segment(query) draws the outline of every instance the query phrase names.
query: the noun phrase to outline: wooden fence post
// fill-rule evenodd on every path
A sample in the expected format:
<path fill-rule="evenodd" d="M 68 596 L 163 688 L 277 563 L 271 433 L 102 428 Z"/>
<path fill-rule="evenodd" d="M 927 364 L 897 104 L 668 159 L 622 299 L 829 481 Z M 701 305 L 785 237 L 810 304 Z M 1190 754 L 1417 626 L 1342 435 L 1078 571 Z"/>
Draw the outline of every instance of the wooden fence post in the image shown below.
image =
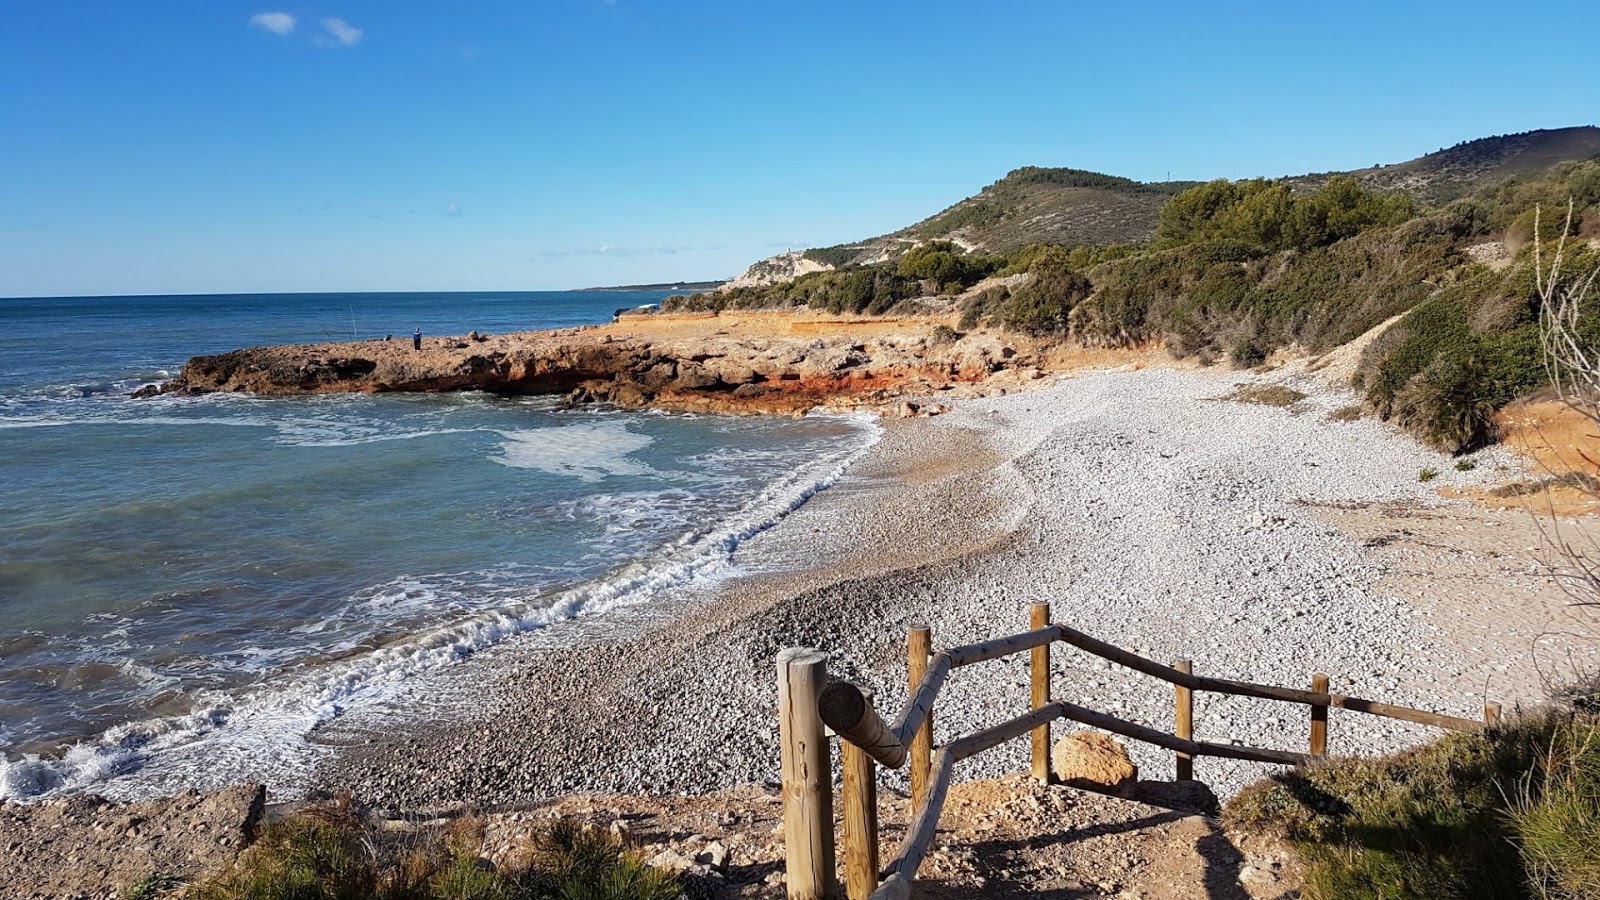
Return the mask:
<path fill-rule="evenodd" d="M 1328 705 L 1311 705 L 1310 710 L 1310 728 L 1309 751 L 1312 756 L 1319 757 L 1327 756 L 1327 733 Z M 1326 695 L 1329 691 L 1329 677 L 1321 672 L 1312 675 L 1311 692 Z"/>
<path fill-rule="evenodd" d="M 931 762 L 934 711 L 930 708 L 928 716 L 911 741 L 909 759 L 911 789 L 913 810 L 920 808 L 927 795 Z M 908 693 L 914 695 L 926 671 L 931 653 L 931 628 L 924 624 L 916 624 L 909 627 L 907 638 Z"/>
<path fill-rule="evenodd" d="M 1491 727 L 1498 725 L 1501 715 L 1501 704 L 1497 703 L 1486 703 L 1484 707 L 1483 720 L 1485 725 Z"/>
<path fill-rule="evenodd" d="M 825 653 L 807 649 L 787 649 L 780 652 L 777 659 L 787 895 L 790 900 L 827 900 L 835 895 L 835 853 L 833 827 L 831 759 L 830 746 L 817 710 L 817 700 L 826 683 Z"/>
<path fill-rule="evenodd" d="M 1050 645 L 1044 645 L 1030 650 L 1031 691 L 1030 710 L 1036 710 L 1049 705 L 1051 698 Z M 1050 748 L 1051 726 L 1047 723 L 1033 730 L 1031 734 L 1031 775 L 1038 783 L 1047 785 L 1051 782 L 1050 761 Z M 1037 630 L 1048 626 L 1050 617 L 1048 602 L 1029 603 L 1029 630 Z"/>
<path fill-rule="evenodd" d="M 875 763 L 866 751 L 847 739 L 841 738 L 843 811 L 845 851 L 846 888 L 848 900 L 867 900 L 878 887 L 879 871 L 879 836 Z M 872 694 L 865 693 L 867 704 L 872 703 Z"/>
<path fill-rule="evenodd" d="M 1193 740 L 1193 691 L 1189 688 L 1179 685 L 1175 689 L 1175 736 L 1184 740 Z M 1179 781 L 1194 781 L 1193 758 L 1189 753 L 1177 752 L 1176 756 L 1175 769 L 1175 779 Z M 1173 668 L 1186 674 L 1193 674 L 1192 660 L 1180 659 L 1173 662 Z"/>

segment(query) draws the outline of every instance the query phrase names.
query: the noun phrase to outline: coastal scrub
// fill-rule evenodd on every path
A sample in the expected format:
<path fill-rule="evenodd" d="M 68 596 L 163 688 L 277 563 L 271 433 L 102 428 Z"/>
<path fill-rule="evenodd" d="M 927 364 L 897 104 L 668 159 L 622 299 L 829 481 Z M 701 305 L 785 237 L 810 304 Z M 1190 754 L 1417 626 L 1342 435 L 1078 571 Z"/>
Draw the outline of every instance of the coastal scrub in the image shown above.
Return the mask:
<path fill-rule="evenodd" d="M 1388 900 L 1508 900 L 1539 897 L 1591 900 L 1600 897 L 1600 717 L 1551 714 L 1480 732 L 1451 734 L 1427 746 L 1380 759 L 1332 759 L 1258 782 L 1230 800 L 1223 814 L 1229 827 L 1276 834 L 1292 842 L 1306 864 L 1308 898 L 1382 897 Z"/>

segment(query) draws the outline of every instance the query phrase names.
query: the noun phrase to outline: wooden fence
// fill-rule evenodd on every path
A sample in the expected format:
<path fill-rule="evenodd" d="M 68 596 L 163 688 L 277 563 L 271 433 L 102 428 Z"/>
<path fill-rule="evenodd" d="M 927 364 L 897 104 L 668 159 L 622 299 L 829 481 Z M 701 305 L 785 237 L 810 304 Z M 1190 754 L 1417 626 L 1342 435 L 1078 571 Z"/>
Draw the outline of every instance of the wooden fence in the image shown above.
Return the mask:
<path fill-rule="evenodd" d="M 1048 603 L 1029 604 L 1029 632 L 934 652 L 928 626 L 908 628 L 908 697 L 899 717 L 891 723 L 879 716 L 870 696 L 848 682 L 827 682 L 824 652 L 802 649 L 783 650 L 777 657 L 787 890 L 791 900 L 822 900 L 838 896 L 829 728 L 840 737 L 846 893 L 849 900 L 904 900 L 935 834 L 954 764 L 1010 740 L 1030 735 L 1032 777 L 1046 784 L 1050 778 L 1050 722 L 1067 719 L 1174 751 L 1179 780 L 1192 780 L 1194 757 L 1210 756 L 1295 766 L 1325 755 L 1327 747 L 1327 710 L 1336 707 L 1453 730 L 1475 729 L 1499 720 L 1499 704 L 1486 704 L 1482 722 L 1332 693 L 1325 674 L 1312 674 L 1310 691 L 1195 675 L 1188 659 L 1165 666 L 1050 620 Z M 1175 730 L 1167 733 L 1051 697 L 1050 649 L 1057 641 L 1171 684 L 1175 687 Z M 935 700 L 952 670 L 1026 651 L 1031 655 L 1030 713 L 935 747 L 931 738 Z M 1193 697 L 1196 690 L 1301 704 L 1311 708 L 1308 753 L 1194 740 Z M 901 845 L 886 867 L 880 867 L 875 766 L 897 769 L 909 763 L 913 816 Z"/>

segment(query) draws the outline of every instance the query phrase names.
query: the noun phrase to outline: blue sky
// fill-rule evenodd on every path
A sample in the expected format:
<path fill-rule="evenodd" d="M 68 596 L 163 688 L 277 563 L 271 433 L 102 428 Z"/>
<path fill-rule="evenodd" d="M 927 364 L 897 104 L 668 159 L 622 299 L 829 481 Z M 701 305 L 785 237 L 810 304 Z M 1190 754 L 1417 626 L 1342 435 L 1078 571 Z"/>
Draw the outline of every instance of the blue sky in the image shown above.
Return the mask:
<path fill-rule="evenodd" d="M 873 236 L 925 217 L 1022 165 L 1068 165 L 1149 180 L 1278 175 L 1396 162 L 1476 136 L 1600 122 L 1600 3 L 1542 2 L 1535 16 L 1503 3 L 1244 4 L 1240 3 L 677 3 L 618 0 L 441 3 L 298 0 L 5 0 L 0 38 L 0 295 L 267 291 L 537 289 L 728 276 L 772 252 Z"/>

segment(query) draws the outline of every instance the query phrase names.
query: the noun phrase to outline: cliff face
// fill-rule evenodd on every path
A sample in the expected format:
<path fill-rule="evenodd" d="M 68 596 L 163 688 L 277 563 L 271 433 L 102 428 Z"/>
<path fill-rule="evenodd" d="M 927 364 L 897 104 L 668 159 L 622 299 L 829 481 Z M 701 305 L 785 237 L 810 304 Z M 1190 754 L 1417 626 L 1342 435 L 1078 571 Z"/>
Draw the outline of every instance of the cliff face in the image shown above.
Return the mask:
<path fill-rule="evenodd" d="M 812 272 L 831 270 L 834 266 L 807 258 L 802 251 L 790 251 L 754 263 L 738 276 L 718 287 L 719 292 L 741 287 L 763 286 L 793 279 Z"/>
<path fill-rule="evenodd" d="M 1022 372 L 1040 363 L 1037 354 L 992 334 L 975 333 L 952 340 L 936 320 L 855 322 L 769 313 L 728 316 L 629 316 L 617 325 L 483 337 L 427 339 L 421 352 L 411 349 L 409 341 L 377 341 L 250 348 L 191 360 L 166 384 L 141 390 L 138 395 L 246 392 L 267 395 L 349 392 L 484 390 L 497 393 L 562 395 L 572 402 L 602 402 L 673 409 L 748 412 L 790 412 L 818 405 L 851 406 L 879 404 L 908 393 L 928 393 L 1011 370 Z"/>

